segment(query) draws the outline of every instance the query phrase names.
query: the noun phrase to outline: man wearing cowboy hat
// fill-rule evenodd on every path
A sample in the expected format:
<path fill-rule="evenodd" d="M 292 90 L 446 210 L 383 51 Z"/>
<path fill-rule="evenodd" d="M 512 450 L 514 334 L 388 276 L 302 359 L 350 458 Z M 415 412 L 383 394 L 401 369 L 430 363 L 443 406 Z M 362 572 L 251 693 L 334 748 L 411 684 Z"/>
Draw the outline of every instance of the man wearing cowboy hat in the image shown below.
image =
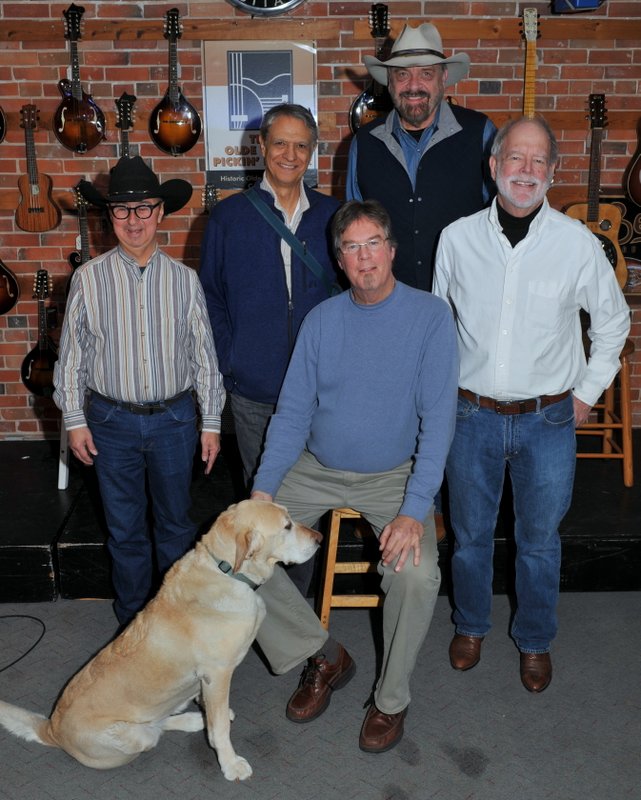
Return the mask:
<path fill-rule="evenodd" d="M 445 88 L 468 76 L 470 57 L 463 52 L 445 58 L 440 35 L 434 25 L 425 23 L 416 28 L 406 25 L 391 49 L 390 57 L 384 61 L 367 55 L 364 60 L 370 74 L 378 82 L 388 87 L 395 108 L 388 115 L 359 129 L 351 144 L 348 164 L 347 199 L 378 199 L 389 212 L 398 242 L 394 271 L 398 279 L 411 286 L 430 291 L 432 283 L 433 262 L 438 236 L 444 227 L 458 218 L 478 211 L 487 203 L 493 191 L 487 163 L 495 126 L 484 114 L 446 102 L 444 98 Z"/>
<path fill-rule="evenodd" d="M 140 157 L 120 159 L 111 172 L 106 196 L 85 180 L 80 189 L 87 200 L 106 209 L 119 245 L 84 264 L 73 274 L 54 376 L 56 404 L 62 411 L 71 451 L 84 465 L 95 465 L 109 534 L 108 547 L 111 555 L 116 615 L 121 625 L 127 624 L 150 597 L 153 580 L 153 551 L 158 572 L 162 574 L 192 546 L 197 530 L 189 518 L 192 466 L 198 439 L 193 391 L 197 397 L 202 418 L 201 449 L 206 472 L 210 472 L 219 450 L 220 415 L 225 396 L 202 288 L 196 272 L 163 253 L 157 245 L 157 228 L 165 215 L 179 210 L 189 201 L 193 187 L 181 179 L 162 183 Z M 149 534 L 146 486 L 151 496 L 153 511 L 153 543 Z"/>

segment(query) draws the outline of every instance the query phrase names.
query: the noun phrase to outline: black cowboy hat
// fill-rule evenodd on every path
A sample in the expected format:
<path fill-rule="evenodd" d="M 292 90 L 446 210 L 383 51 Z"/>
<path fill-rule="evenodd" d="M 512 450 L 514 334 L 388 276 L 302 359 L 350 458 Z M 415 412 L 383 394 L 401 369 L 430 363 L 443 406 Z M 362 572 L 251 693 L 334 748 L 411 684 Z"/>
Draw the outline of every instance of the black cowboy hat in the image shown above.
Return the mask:
<path fill-rule="evenodd" d="M 152 170 L 148 167 L 139 155 L 132 158 L 120 158 L 116 165 L 111 169 L 108 188 L 106 195 L 99 192 L 91 182 L 82 179 L 79 185 L 79 191 L 88 202 L 103 207 L 113 203 L 139 201 L 155 198 L 164 200 L 164 215 L 177 211 L 186 205 L 192 194 L 193 188 L 188 182 L 181 179 L 172 179 L 161 184 Z"/>

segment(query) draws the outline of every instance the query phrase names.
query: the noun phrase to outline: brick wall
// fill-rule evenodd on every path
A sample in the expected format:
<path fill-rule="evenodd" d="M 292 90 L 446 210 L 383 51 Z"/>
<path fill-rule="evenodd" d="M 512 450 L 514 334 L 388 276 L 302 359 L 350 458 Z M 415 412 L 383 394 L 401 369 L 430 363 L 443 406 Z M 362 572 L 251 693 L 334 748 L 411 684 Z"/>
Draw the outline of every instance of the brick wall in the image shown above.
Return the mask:
<path fill-rule="evenodd" d="M 0 103 L 7 120 L 6 138 L 0 145 L 0 259 L 18 278 L 21 294 L 17 306 L 0 317 L 0 437 L 43 438 L 57 435 L 58 414 L 51 401 L 28 393 L 20 378 L 21 363 L 38 338 L 38 303 L 31 298 L 35 271 L 47 268 L 53 280 L 53 294 L 45 303 L 57 311 L 57 325 L 49 333 L 57 339 L 70 267 L 67 257 L 76 249 L 78 228 L 73 189 L 80 178 L 107 172 L 118 156 L 115 100 L 124 92 L 136 95 L 134 128 L 130 134 L 131 151 L 149 159 L 163 180 L 178 175 L 191 181 L 196 189 L 189 207 L 167 220 L 160 231 L 163 248 L 197 268 L 199 244 L 206 219 L 201 192 L 205 182 L 204 138 L 188 153 L 173 159 L 151 143 L 147 131 L 148 116 L 167 88 L 167 43 L 163 36 L 164 16 L 171 5 L 154 2 L 84 2 L 82 37 L 78 43 L 81 82 L 106 114 L 108 139 L 83 156 L 62 148 L 52 132 L 52 119 L 61 98 L 56 83 L 67 75 L 70 49 L 64 37 L 63 12 L 69 4 L 32 1 L 0 4 Z M 498 125 L 521 112 L 523 102 L 525 47 L 520 34 L 520 15 L 525 4 L 540 11 L 540 37 L 536 43 L 535 108 L 549 119 L 560 137 L 562 159 L 551 198 L 556 206 L 585 199 L 589 162 L 587 96 L 594 92 L 606 93 L 610 125 L 604 136 L 601 183 L 611 194 L 620 193 L 623 172 L 637 149 L 636 125 L 641 113 L 641 21 L 639 4 L 633 0 L 610 0 L 594 13 L 551 15 L 548 2 L 517 3 L 499 0 L 449 2 L 389 0 L 391 35 L 397 36 L 404 22 L 434 21 L 441 31 L 446 51 L 465 50 L 473 58 L 471 76 L 450 90 L 456 102 L 487 112 Z M 310 40 L 316 41 L 321 141 L 319 149 L 320 188 L 342 198 L 349 141 L 348 111 L 352 100 L 368 84 L 361 57 L 374 51 L 367 18 L 369 2 L 307 2 L 290 14 L 270 19 L 250 18 L 221 0 L 178 3 L 184 31 L 178 44 L 179 82 L 184 93 L 202 114 L 202 41 L 231 39 Z M 23 105 L 35 104 L 39 110 L 39 127 L 33 132 L 38 169 L 53 178 L 53 197 L 63 209 L 61 225 L 46 233 L 26 233 L 15 224 L 14 214 L 19 201 L 18 178 L 26 173 L 24 133 L 20 126 Z M 641 326 L 636 308 L 633 333 L 637 347 L 633 377 L 635 425 L 641 425 Z M 99 218 L 91 211 L 89 222 L 92 255 L 104 250 L 108 243 Z"/>

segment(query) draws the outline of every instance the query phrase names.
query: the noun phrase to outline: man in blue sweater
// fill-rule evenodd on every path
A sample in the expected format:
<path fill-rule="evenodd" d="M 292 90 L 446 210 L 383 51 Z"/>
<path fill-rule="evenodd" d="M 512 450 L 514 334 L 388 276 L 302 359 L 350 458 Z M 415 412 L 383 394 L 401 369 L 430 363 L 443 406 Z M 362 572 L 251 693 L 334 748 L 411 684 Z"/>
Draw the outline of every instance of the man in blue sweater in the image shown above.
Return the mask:
<path fill-rule="evenodd" d="M 396 249 L 387 212 L 375 201 L 350 201 L 337 212 L 332 228 L 335 253 L 351 289 L 314 307 L 302 325 L 267 436 L 265 451 L 254 482 L 253 498 L 275 499 L 287 506 L 294 517 L 309 525 L 333 507 L 350 506 L 362 512 L 380 538 L 381 560 L 378 567 L 385 599 L 383 614 L 384 650 L 381 672 L 360 734 L 359 747 L 368 752 L 385 752 L 400 741 L 410 696 L 410 679 L 420 647 L 426 636 L 440 584 L 433 508 L 454 428 L 458 365 L 453 318 L 442 300 L 396 281 L 391 270 Z M 275 673 L 282 673 L 308 659 L 298 687 L 288 702 L 286 714 L 292 722 L 311 722 L 327 708 L 332 692 L 348 683 L 356 666 L 343 646 L 331 638 L 283 570 L 277 567 L 272 579 L 259 590 L 268 611 L 257 638 Z"/>

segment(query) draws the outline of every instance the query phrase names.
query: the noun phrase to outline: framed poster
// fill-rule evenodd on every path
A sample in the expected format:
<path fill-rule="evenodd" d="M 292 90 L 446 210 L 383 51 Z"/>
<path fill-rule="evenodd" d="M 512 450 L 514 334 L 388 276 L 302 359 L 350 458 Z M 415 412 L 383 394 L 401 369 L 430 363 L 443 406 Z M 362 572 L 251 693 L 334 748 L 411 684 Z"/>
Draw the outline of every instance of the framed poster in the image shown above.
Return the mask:
<path fill-rule="evenodd" d="M 261 176 L 264 166 L 259 144 L 259 129 L 264 113 L 278 104 L 290 102 L 299 104 L 307 108 L 317 118 L 316 71 L 316 49 L 312 43 L 263 41 L 207 41 L 203 43 L 206 170 L 206 183 L 216 189 L 244 189 Z M 315 152 L 305 177 L 305 182 L 312 186 L 317 184 L 317 153 Z"/>

